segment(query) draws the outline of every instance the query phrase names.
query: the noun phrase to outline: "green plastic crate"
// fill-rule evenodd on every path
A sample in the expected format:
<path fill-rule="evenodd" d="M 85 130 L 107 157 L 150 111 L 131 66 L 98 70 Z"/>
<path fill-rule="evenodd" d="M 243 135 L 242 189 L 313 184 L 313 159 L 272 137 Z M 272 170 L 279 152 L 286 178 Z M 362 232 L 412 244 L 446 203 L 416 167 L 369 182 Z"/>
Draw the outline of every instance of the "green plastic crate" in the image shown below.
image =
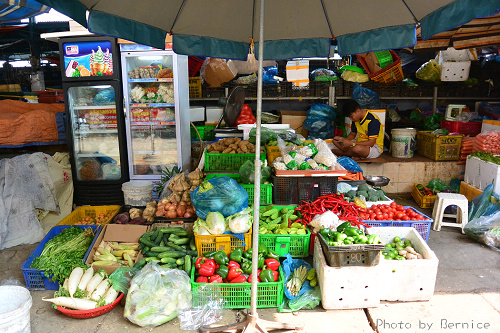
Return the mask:
<path fill-rule="evenodd" d="M 225 299 L 224 308 L 250 308 L 251 298 L 251 283 L 195 283 L 195 268 L 191 272 L 191 282 L 193 307 L 199 307 L 204 306 L 209 302 L 215 297 L 221 296 Z M 284 285 L 284 274 L 280 265 L 279 272 L 279 280 L 276 282 L 261 282 L 257 283 L 257 308 L 274 308 L 279 306 L 283 303 Z"/>
<path fill-rule="evenodd" d="M 211 131 L 216 127 L 214 126 L 207 125 L 203 126 L 196 126 L 196 130 L 197 128 L 199 135 L 200 133 L 201 140 L 206 141 L 211 141 L 215 140 L 215 132 Z M 194 139 L 199 140 L 198 136 L 195 130 L 191 127 L 191 139 Z"/>
<path fill-rule="evenodd" d="M 385 50 L 386 51 L 375 51 L 374 53 L 377 58 L 378 59 L 380 68 L 384 68 L 393 63 L 393 59 L 391 54 L 389 51 Z"/>
<path fill-rule="evenodd" d="M 307 235 L 290 235 L 268 234 L 259 234 L 259 244 L 261 243 L 266 245 L 266 247 L 274 250 L 281 256 L 279 257 L 284 257 L 288 254 L 295 258 L 300 257 L 307 257 L 309 254 L 309 250 L 310 238 L 311 234 L 307 227 L 306 229 Z M 280 209 L 284 207 L 294 210 L 297 206 L 274 206 L 275 208 Z"/>
<path fill-rule="evenodd" d="M 255 153 L 247 154 L 232 154 L 210 153 L 205 150 L 205 162 L 204 171 L 239 171 L 239 168 L 248 160 L 255 161 Z M 266 155 L 265 152 L 261 152 L 260 158 L 263 163 L 266 159 Z"/>
<path fill-rule="evenodd" d="M 260 184 L 260 201 L 261 205 L 267 205 L 272 203 L 272 184 Z M 254 195 L 254 184 L 238 184 L 245 189 L 249 196 L 248 201 L 249 201 L 249 205 L 253 205 Z M 234 179 L 239 183 L 240 179 L 240 174 L 207 174 L 206 179 L 211 179 L 217 177 L 227 176 Z"/>

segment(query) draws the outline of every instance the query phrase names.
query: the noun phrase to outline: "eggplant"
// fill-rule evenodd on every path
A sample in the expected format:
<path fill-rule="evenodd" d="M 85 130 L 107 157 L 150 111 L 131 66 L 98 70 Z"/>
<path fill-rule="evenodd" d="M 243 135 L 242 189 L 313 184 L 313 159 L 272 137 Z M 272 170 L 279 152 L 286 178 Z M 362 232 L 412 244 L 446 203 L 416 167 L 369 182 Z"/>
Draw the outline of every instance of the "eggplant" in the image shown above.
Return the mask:
<path fill-rule="evenodd" d="M 145 218 L 141 217 L 137 217 L 133 219 L 128 223 L 131 224 L 146 224 L 147 222 L 147 220 Z"/>
<path fill-rule="evenodd" d="M 130 216 L 128 212 L 124 212 L 117 215 L 113 218 L 113 222 L 119 224 L 125 224 L 129 223 L 130 219 Z"/>

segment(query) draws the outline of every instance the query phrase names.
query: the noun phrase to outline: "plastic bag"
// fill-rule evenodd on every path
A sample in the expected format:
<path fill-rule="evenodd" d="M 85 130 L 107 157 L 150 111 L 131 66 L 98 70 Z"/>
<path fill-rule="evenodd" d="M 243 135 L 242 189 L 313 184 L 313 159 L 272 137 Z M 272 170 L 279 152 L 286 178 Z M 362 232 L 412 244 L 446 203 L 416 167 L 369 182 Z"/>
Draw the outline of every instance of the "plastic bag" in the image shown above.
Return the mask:
<path fill-rule="evenodd" d="M 441 76 L 440 69 L 439 65 L 437 61 L 433 59 L 432 59 L 422 65 L 416 72 L 416 77 L 419 79 L 430 82 L 437 83 L 441 81 L 440 76 Z"/>
<path fill-rule="evenodd" d="M 103 89 L 96 94 L 94 98 L 94 104 L 97 106 L 110 105 L 114 105 L 115 103 L 115 93 L 114 89 Z"/>
<path fill-rule="evenodd" d="M 343 166 L 348 171 L 356 173 L 357 172 L 363 172 L 363 171 L 357 162 L 355 161 L 351 158 L 346 156 L 342 156 L 337 159 L 337 162 Z"/>
<path fill-rule="evenodd" d="M 307 112 L 307 118 L 320 118 L 335 119 L 336 115 L 336 113 L 335 108 L 331 106 L 326 104 L 317 103 L 311 105 Z"/>
<path fill-rule="evenodd" d="M 378 94 L 371 90 L 367 88 L 362 87 L 359 83 L 355 83 L 352 95 L 352 99 L 356 101 L 363 109 L 381 109 L 381 103 Z"/>
<path fill-rule="evenodd" d="M 255 168 L 254 161 L 248 160 L 239 168 L 240 179 L 240 183 L 247 184 L 255 184 Z M 271 176 L 271 168 L 267 164 L 266 160 L 261 166 L 261 184 L 262 184 L 270 180 Z"/>
<path fill-rule="evenodd" d="M 424 119 L 424 129 L 427 130 L 432 131 L 440 128 L 441 127 L 440 122 L 441 124 L 441 120 L 444 120 L 444 115 L 440 113 L 436 113 Z"/>
<path fill-rule="evenodd" d="M 142 327 L 151 328 L 161 325 L 177 317 L 180 311 L 192 308 L 192 297 L 190 279 L 184 270 L 172 269 L 165 269 L 153 262 L 149 262 L 141 271 L 136 274 L 132 280 L 126 299 L 124 311 L 124 317 L 133 323 Z"/>
<path fill-rule="evenodd" d="M 330 130 L 332 121 L 328 118 L 306 118 L 303 122 L 303 127 L 307 130 L 311 132 L 321 132 Z"/>
<path fill-rule="evenodd" d="M 341 74 L 341 78 L 346 81 L 353 82 L 358 82 L 362 83 L 364 82 L 368 82 L 370 79 L 368 74 L 364 74 L 354 71 L 350 70 L 346 70 Z"/>
<path fill-rule="evenodd" d="M 310 140 L 317 139 L 328 139 L 334 137 L 335 133 L 335 128 L 332 126 L 331 128 L 325 131 L 309 131 L 308 135 L 308 139 Z"/>
<path fill-rule="evenodd" d="M 319 149 L 317 154 L 315 155 L 313 159 L 319 164 L 323 164 L 328 167 L 334 166 L 335 165 L 337 161 L 337 157 L 334 155 L 330 149 L 323 147 Z"/>
<path fill-rule="evenodd" d="M 277 133 L 277 137 L 278 136 L 285 141 L 290 142 L 296 145 L 302 145 L 302 141 L 299 139 L 294 131 L 285 130 L 281 130 Z"/>
<path fill-rule="evenodd" d="M 217 177 L 204 181 L 193 191 L 191 191 L 191 200 L 196 210 L 196 213 L 198 217 L 204 220 L 206 219 L 208 213 L 218 211 L 225 217 L 227 217 L 237 213 L 248 207 L 248 194 L 245 189 L 238 184 L 236 180 L 227 176 Z"/>
<path fill-rule="evenodd" d="M 268 67 L 264 67 L 263 69 L 262 80 L 264 84 L 273 84 L 279 82 L 279 79 L 277 78 L 276 77 L 278 73 L 277 67 L 275 66 L 270 66 Z"/>
<path fill-rule="evenodd" d="M 449 186 L 439 179 L 433 178 L 435 179 L 431 179 L 427 185 L 426 187 L 427 187 L 433 190 L 433 193 L 435 193 L 447 190 L 448 188 L 449 190 Z"/>
<path fill-rule="evenodd" d="M 469 222 L 482 216 L 486 216 L 494 214 L 500 210 L 500 206 L 498 194 L 493 192 L 493 185 L 491 184 L 486 186 L 482 194 L 478 196 L 472 200 L 468 218 Z"/>
<path fill-rule="evenodd" d="M 277 140 L 277 136 L 275 132 L 272 130 L 266 127 L 262 126 L 261 129 L 261 145 L 263 145 L 273 140 Z M 257 143 L 256 142 L 256 128 L 252 128 L 250 131 L 249 136 L 249 142 L 253 144 Z"/>
<path fill-rule="evenodd" d="M 118 267 L 109 277 L 113 284 L 113 288 L 118 291 L 122 292 L 126 295 L 129 289 L 133 278 L 140 269 L 136 267 Z"/>
<path fill-rule="evenodd" d="M 497 251 L 500 252 L 500 210 L 495 213 L 495 214 L 487 216 L 482 216 L 474 219 L 465 225 L 464 230 L 465 234 L 477 242 L 484 244 Z"/>
<path fill-rule="evenodd" d="M 308 272 L 312 267 L 306 260 L 300 259 L 293 259 L 290 254 L 287 254 L 286 258 L 283 262 L 282 267 L 285 275 L 284 284 L 285 284 L 284 289 L 285 296 L 290 300 L 292 300 L 302 295 L 309 290 L 314 289 L 310 285 L 309 281 L 307 279 L 302 286 L 298 295 L 293 297 L 286 286 L 286 285 L 293 271 L 301 266 L 305 266 Z"/>
<path fill-rule="evenodd" d="M 207 326 L 219 322 L 223 318 L 224 314 L 227 310 L 224 310 L 225 304 L 226 303 L 224 299 L 220 294 L 220 292 L 215 292 L 212 285 L 209 286 L 211 294 L 203 292 L 203 294 L 208 296 L 208 300 L 202 306 L 184 311 L 181 311 L 179 315 L 180 329 L 185 330 L 198 330 L 202 326 Z"/>
<path fill-rule="evenodd" d="M 314 70 L 311 72 L 311 76 L 312 80 L 317 81 L 334 81 L 338 79 L 338 78 L 335 73 L 331 70 L 324 68 L 321 68 Z"/>
<path fill-rule="evenodd" d="M 306 292 L 290 301 L 285 298 L 282 304 L 278 309 L 279 312 L 295 312 L 301 310 L 311 310 L 318 306 L 321 300 L 321 291 L 319 286 L 317 286 L 312 289 L 306 291 Z"/>

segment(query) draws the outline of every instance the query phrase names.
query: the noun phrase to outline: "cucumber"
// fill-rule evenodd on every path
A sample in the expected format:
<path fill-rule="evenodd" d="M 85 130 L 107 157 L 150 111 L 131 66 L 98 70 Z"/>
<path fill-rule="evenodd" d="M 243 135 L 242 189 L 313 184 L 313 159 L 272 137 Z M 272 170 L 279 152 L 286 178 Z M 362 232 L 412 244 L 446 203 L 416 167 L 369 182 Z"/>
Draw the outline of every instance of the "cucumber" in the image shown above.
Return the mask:
<path fill-rule="evenodd" d="M 142 258 L 142 259 L 135 263 L 133 267 L 137 268 L 142 269 L 142 267 L 144 267 L 146 263 L 147 263 L 146 258 Z"/>
<path fill-rule="evenodd" d="M 140 243 L 138 247 L 138 250 L 141 250 L 145 248 L 143 247 L 147 246 L 143 243 Z"/>
<path fill-rule="evenodd" d="M 180 237 L 175 234 L 171 234 L 169 237 L 169 241 L 173 241 L 177 239 L 180 239 Z"/>
<path fill-rule="evenodd" d="M 184 258 L 179 258 L 176 260 L 176 264 L 179 266 L 184 264 L 185 260 Z M 166 259 L 165 257 L 164 259 Z"/>
<path fill-rule="evenodd" d="M 178 245 L 177 246 L 174 242 L 170 242 L 169 240 L 169 242 L 165 244 L 175 250 L 180 251 L 184 251 L 186 250 L 182 247 Z"/>
<path fill-rule="evenodd" d="M 150 251 L 154 252 L 158 252 L 173 251 L 174 249 L 170 247 L 164 246 L 154 246 L 156 247 L 151 247 Z"/>
<path fill-rule="evenodd" d="M 167 234 L 175 234 L 181 236 L 187 236 L 188 234 L 187 230 L 186 232 L 182 227 L 174 227 L 170 228 L 163 228 L 159 229 L 162 233 Z"/>
<path fill-rule="evenodd" d="M 143 254 L 144 252 L 148 252 L 150 249 L 150 247 L 149 246 L 145 246 L 143 250 L 142 249 Z"/>
<path fill-rule="evenodd" d="M 177 259 L 173 258 L 164 257 L 166 258 L 161 258 L 161 262 L 166 264 L 167 263 L 176 263 Z"/>
<path fill-rule="evenodd" d="M 162 232 L 158 230 L 158 233 L 155 238 L 154 243 L 158 245 L 159 245 L 162 240 L 163 233 Z"/>
<path fill-rule="evenodd" d="M 187 276 L 191 276 L 191 266 L 192 262 L 191 257 L 190 255 L 186 255 L 184 259 L 184 271 L 189 275 Z"/>
<path fill-rule="evenodd" d="M 158 258 L 167 258 L 165 257 L 172 258 L 180 258 L 185 256 L 186 254 L 185 252 L 177 251 L 165 251 L 167 252 L 155 253 L 156 255 L 157 253 Z"/>
<path fill-rule="evenodd" d="M 196 249 L 195 238 L 193 237 L 192 236 L 189 244 L 190 250 L 195 251 L 196 251 Z"/>
<path fill-rule="evenodd" d="M 177 245 L 182 245 L 187 244 L 191 241 L 190 240 L 189 238 L 178 238 L 180 239 L 175 239 L 174 238 L 173 243 Z"/>
<path fill-rule="evenodd" d="M 198 256 L 198 252 L 196 251 L 191 250 L 187 250 L 186 253 L 187 254 L 194 257 Z"/>
<path fill-rule="evenodd" d="M 139 239 L 140 243 L 142 243 L 146 246 L 153 247 L 151 246 L 156 246 L 156 244 L 149 239 L 147 239 L 144 235 Z"/>
<path fill-rule="evenodd" d="M 147 252 L 143 252 L 143 255 L 146 257 L 155 257 L 160 253 L 149 251 L 145 251 Z"/>
<path fill-rule="evenodd" d="M 174 263 L 167 263 L 169 264 L 164 264 L 159 267 L 165 268 L 168 268 L 173 269 L 177 268 L 177 265 Z"/>

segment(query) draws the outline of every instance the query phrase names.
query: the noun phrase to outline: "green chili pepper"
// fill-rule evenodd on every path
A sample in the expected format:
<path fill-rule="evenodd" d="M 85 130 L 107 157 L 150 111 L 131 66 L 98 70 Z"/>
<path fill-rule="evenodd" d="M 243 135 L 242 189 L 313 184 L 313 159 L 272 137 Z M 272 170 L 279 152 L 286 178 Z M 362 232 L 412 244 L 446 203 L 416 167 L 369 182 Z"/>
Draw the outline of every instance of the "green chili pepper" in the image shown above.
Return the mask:
<path fill-rule="evenodd" d="M 215 262 L 220 265 L 226 265 L 229 263 L 229 259 L 224 251 L 217 251 L 214 255 Z"/>
<path fill-rule="evenodd" d="M 350 227 L 351 227 L 351 223 L 349 222 L 345 222 L 343 223 L 338 226 L 337 226 L 336 230 L 339 232 L 343 232 L 345 228 Z"/>
<path fill-rule="evenodd" d="M 363 231 L 361 229 L 354 227 L 346 227 L 343 232 L 348 236 L 354 236 L 363 234 Z"/>
<path fill-rule="evenodd" d="M 216 268 L 215 274 L 216 274 L 220 275 L 222 279 L 225 279 L 227 277 L 229 270 L 229 268 L 225 265 L 221 264 L 217 270 Z"/>
<path fill-rule="evenodd" d="M 242 259 L 243 251 L 241 248 L 237 248 L 230 253 L 229 258 L 230 260 L 235 261 L 239 263 L 241 263 Z"/>
<path fill-rule="evenodd" d="M 274 259 L 279 260 L 280 256 L 277 252 L 271 249 L 268 249 L 267 252 L 266 258 L 269 259 Z"/>

